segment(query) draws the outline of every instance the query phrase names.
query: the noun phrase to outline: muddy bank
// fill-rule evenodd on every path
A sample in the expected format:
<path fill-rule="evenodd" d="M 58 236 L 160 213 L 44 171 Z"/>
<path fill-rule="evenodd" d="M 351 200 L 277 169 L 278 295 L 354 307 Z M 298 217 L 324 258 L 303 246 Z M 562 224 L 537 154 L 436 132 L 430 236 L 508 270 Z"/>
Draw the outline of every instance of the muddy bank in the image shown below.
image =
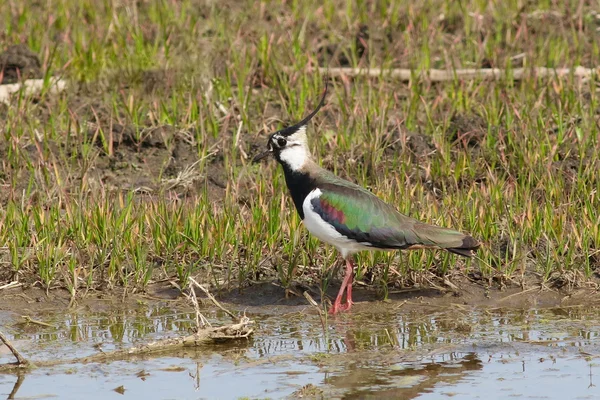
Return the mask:
<path fill-rule="evenodd" d="M 390 290 L 385 301 L 377 288 L 363 285 L 356 285 L 352 295 L 356 303 L 353 309 L 357 312 L 388 312 L 392 310 L 420 310 L 425 312 L 452 307 L 519 308 L 543 308 L 600 305 L 600 292 L 594 288 L 554 289 L 534 284 L 524 287 L 506 287 L 502 290 L 485 286 L 480 283 L 474 283 L 465 278 L 461 281 L 456 280 L 451 284 L 455 287 L 415 287 L 403 289 Z M 303 284 L 293 285 L 286 290 L 276 281 L 264 281 L 243 288 L 225 289 L 211 289 L 217 299 L 236 311 L 263 312 L 265 307 L 279 313 L 295 312 L 300 309 L 310 313 L 318 313 L 308 303 L 302 294 L 305 290 L 319 303 L 329 305 L 339 289 L 339 283 L 330 284 L 324 297 L 318 287 Z M 106 292 L 90 291 L 77 297 L 71 308 L 80 309 L 90 312 L 100 312 L 119 306 L 134 307 L 140 304 L 152 305 L 158 303 L 165 303 L 182 310 L 191 308 L 189 301 L 179 290 L 167 282 L 150 284 L 144 292 L 126 293 L 119 287 Z M 69 309 L 71 298 L 67 290 L 57 289 L 48 291 L 35 287 L 3 289 L 0 298 L 0 309 L 20 315 L 37 314 L 52 311 Z M 203 298 L 203 294 L 198 293 L 199 298 Z M 343 312 L 339 318 L 345 318 Z M 210 303 L 205 298 L 205 304 Z"/>

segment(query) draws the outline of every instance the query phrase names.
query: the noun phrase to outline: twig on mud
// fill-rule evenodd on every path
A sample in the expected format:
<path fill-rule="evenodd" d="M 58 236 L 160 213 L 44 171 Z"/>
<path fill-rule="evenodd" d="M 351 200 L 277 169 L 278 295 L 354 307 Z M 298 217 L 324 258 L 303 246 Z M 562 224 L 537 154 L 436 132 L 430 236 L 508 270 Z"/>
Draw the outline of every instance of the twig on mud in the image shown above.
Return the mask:
<path fill-rule="evenodd" d="M 428 282 L 431 287 L 443 293 L 445 293 L 449 291 L 456 293 L 458 293 L 458 288 L 454 285 L 451 286 L 449 284 L 449 289 L 442 287 L 436 284 L 432 281 L 426 277 L 423 277 L 424 280 Z M 452 286 L 453 286 L 455 287 L 453 288 Z"/>
<path fill-rule="evenodd" d="M 445 284 L 453 290 L 453 291 L 458 292 L 461 290 L 446 277 L 444 277 L 443 282 Z"/>
<path fill-rule="evenodd" d="M 399 304 L 394 306 L 395 311 L 396 310 L 399 310 L 401 308 L 406 304 L 408 303 L 408 300 L 405 300 L 403 301 Z"/>
<path fill-rule="evenodd" d="M 190 300 L 194 306 L 195 310 L 196 318 L 196 326 L 197 330 L 203 329 L 203 328 L 207 326 L 212 327 L 212 326 L 208 320 L 204 316 L 200 311 L 200 309 L 195 291 L 194 290 L 190 290 L 190 294 L 186 296 L 190 299 Z"/>
<path fill-rule="evenodd" d="M 8 283 L 4 285 L 0 286 L 0 290 L 8 289 L 13 288 L 19 287 L 22 286 L 22 283 L 17 281 L 13 281 L 13 282 Z"/>
<path fill-rule="evenodd" d="M 239 320 L 238 319 L 235 315 L 220 304 L 209 291 L 192 278 L 190 276 L 189 280 L 197 287 L 203 291 L 206 295 L 213 303 L 216 306 L 228 315 L 235 321 Z M 193 287 L 192 290 L 193 292 Z"/>
<path fill-rule="evenodd" d="M 529 292 L 541 289 L 538 287 L 533 287 L 526 290 L 521 291 L 521 292 L 514 293 L 510 295 L 504 297 L 498 300 L 498 302 L 501 302 L 513 297 L 515 297 Z"/>
<path fill-rule="evenodd" d="M 155 352 L 169 350 L 181 347 L 199 346 L 204 344 L 242 338 L 248 338 L 254 331 L 248 326 L 254 322 L 246 317 L 242 317 L 239 323 L 225 326 L 205 328 L 189 336 L 170 338 L 160 340 L 139 346 L 126 349 L 109 352 L 105 352 L 86 357 L 68 361 L 70 363 L 87 363 L 121 359 L 138 355 L 144 355 Z"/>
<path fill-rule="evenodd" d="M 107 352 L 101 352 L 91 356 L 73 359 L 53 360 L 36 362 L 35 366 L 40 367 L 47 367 L 72 363 L 81 363 L 102 362 L 119 360 L 184 347 L 199 346 L 214 343 L 251 337 L 254 331 L 250 326 L 255 323 L 246 316 L 242 316 L 239 320 L 234 317 L 232 313 L 225 309 L 206 291 L 207 294 L 216 305 L 235 319 L 238 323 L 217 327 L 207 326 L 190 335 L 164 339 L 125 349 Z M 24 358 L 20 354 L 0 332 L 0 338 L 12 352 L 18 360 L 18 364 L 4 364 L 0 365 L 0 372 L 12 370 L 16 368 L 25 368 L 33 365 Z"/>
<path fill-rule="evenodd" d="M 239 323 L 218 327 L 205 328 L 191 335 L 181 337 L 169 338 L 134 347 L 108 352 L 102 352 L 91 356 L 72 359 L 40 361 L 35 364 L 36 367 L 48 367 L 65 364 L 115 361 L 137 356 L 147 355 L 153 353 L 185 347 L 199 346 L 217 342 L 243 338 L 247 338 L 253 333 L 253 329 L 248 326 L 255 322 L 246 317 L 242 317 Z M 4 372 L 12 370 L 16 368 L 26 368 L 34 365 L 21 356 L 0 332 L 0 337 L 18 359 L 19 364 L 4 364 L 0 365 L 0 372 Z"/>
<path fill-rule="evenodd" d="M 419 287 L 414 287 L 412 288 L 401 289 L 395 290 L 389 290 L 388 293 L 391 294 L 401 294 L 415 292 L 423 291 L 427 288 Z"/>
<path fill-rule="evenodd" d="M 309 303 L 309 304 L 315 308 L 321 313 L 322 311 L 318 304 L 312 297 L 308 292 L 309 291 L 305 291 L 304 290 L 303 295 Z"/>
<path fill-rule="evenodd" d="M 42 91 L 44 87 L 45 81 L 44 79 L 29 79 L 20 83 L 0 85 L 0 103 L 9 104 L 11 95 L 23 90 L 25 96 L 36 94 Z M 51 92 L 57 93 L 62 91 L 67 87 L 67 82 L 63 79 L 55 77 L 51 77 L 48 82 L 48 87 Z"/>
<path fill-rule="evenodd" d="M 29 361 L 23 357 L 20 353 L 12 344 L 4 334 L 0 331 L 0 339 L 7 347 L 10 350 L 17 360 L 17 364 L 10 364 L 11 367 L 17 366 L 22 368 L 26 367 L 30 365 Z"/>
<path fill-rule="evenodd" d="M 197 171 L 196 167 L 202 160 L 201 158 L 193 163 L 187 166 L 182 170 L 181 169 L 175 178 L 168 179 L 164 179 L 162 182 L 166 190 L 171 190 L 179 186 L 186 188 L 190 187 L 196 180 L 200 179 L 201 175 Z"/>
<path fill-rule="evenodd" d="M 28 316 L 24 315 L 22 316 L 21 316 L 25 321 L 26 323 L 30 323 L 46 327 L 48 327 L 56 329 L 56 327 L 55 326 L 41 321 L 35 320 Z"/>
<path fill-rule="evenodd" d="M 72 359 L 42 361 L 36 362 L 35 366 L 40 367 L 48 367 L 65 364 L 115 361 L 137 356 L 147 355 L 153 353 L 185 347 L 199 346 L 231 340 L 235 340 L 250 337 L 255 331 L 249 326 L 255 322 L 246 317 L 242 317 L 239 323 L 217 327 L 212 327 L 203 329 L 191 335 L 181 337 L 169 338 L 130 348 L 108 352 L 103 352 L 87 357 Z M 0 365 L 0 372 L 4 372 L 12 370 L 16 368 L 25 368 L 33 365 L 25 359 L 13 348 L 9 346 L 19 361 L 19 364 L 4 364 Z M 5 339 L 0 332 L 0 337 L 4 341 Z M 4 342 L 8 346 L 10 342 Z"/>
<path fill-rule="evenodd" d="M 469 80 L 481 79 L 484 80 L 492 80 L 505 78 L 509 78 L 513 80 L 522 80 L 531 77 L 535 78 L 550 77 L 560 77 L 571 76 L 582 78 L 589 78 L 600 73 L 600 67 L 594 68 L 589 68 L 578 66 L 574 68 L 549 68 L 543 67 L 521 68 L 515 68 L 510 70 L 495 68 L 469 69 L 444 70 L 440 69 L 417 70 L 403 69 L 361 68 L 351 68 L 345 67 L 335 68 L 317 67 L 320 74 L 327 74 L 332 77 L 337 76 L 347 76 L 351 77 L 360 76 L 378 77 L 381 76 L 393 78 L 403 81 L 408 81 L 421 77 L 426 78 L 430 81 L 435 82 L 451 81 L 456 79 Z M 289 72 L 296 72 L 290 68 L 284 68 Z"/>
<path fill-rule="evenodd" d="M 166 179 L 162 180 L 163 187 L 167 190 L 171 190 L 177 187 L 188 188 L 196 181 L 200 179 L 202 175 L 198 172 L 197 165 L 201 163 L 205 159 L 213 156 L 218 154 L 219 150 L 210 151 L 205 155 L 186 167 L 178 173 L 176 177 L 170 179 Z"/>

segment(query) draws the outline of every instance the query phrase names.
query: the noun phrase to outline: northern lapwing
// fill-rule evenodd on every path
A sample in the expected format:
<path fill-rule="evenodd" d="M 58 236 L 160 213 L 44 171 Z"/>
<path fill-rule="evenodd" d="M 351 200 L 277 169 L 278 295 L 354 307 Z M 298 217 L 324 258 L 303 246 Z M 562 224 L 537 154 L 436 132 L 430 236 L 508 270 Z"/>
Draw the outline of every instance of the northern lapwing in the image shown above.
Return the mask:
<path fill-rule="evenodd" d="M 392 206 L 386 203 L 364 188 L 341 178 L 321 167 L 312 159 L 307 142 L 307 124 L 323 106 L 327 92 L 327 83 L 322 98 L 316 109 L 300 122 L 294 125 L 275 132 L 269 137 L 266 151 L 254 157 L 253 162 L 257 162 L 271 154 L 283 167 L 286 182 L 297 211 L 308 231 L 321 240 L 333 246 L 340 252 L 346 263 L 345 275 L 337 296 L 330 310 L 332 314 L 350 309 L 352 305 L 352 284 L 354 272 L 354 254 L 363 250 L 383 250 L 437 248 L 466 257 L 472 257 L 479 244 L 473 237 L 453 230 L 423 223 L 400 213 Z M 343 291 L 346 291 L 346 303 L 342 304 Z"/>

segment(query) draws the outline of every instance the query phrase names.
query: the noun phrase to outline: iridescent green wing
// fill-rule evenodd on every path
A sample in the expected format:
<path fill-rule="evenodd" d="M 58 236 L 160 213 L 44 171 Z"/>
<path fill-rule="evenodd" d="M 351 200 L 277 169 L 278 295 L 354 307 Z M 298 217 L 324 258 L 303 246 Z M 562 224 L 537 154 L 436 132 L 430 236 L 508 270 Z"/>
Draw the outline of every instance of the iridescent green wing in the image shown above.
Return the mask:
<path fill-rule="evenodd" d="M 375 247 L 386 248 L 406 248 L 418 241 L 414 231 L 415 226 L 418 222 L 397 212 L 394 208 L 364 189 L 346 182 L 320 184 L 321 195 L 311 201 L 312 208 L 323 220 L 331 225 L 341 234 L 360 243 L 367 243 Z"/>
<path fill-rule="evenodd" d="M 312 208 L 323 220 L 331 225 L 341 234 L 360 243 L 369 244 L 374 247 L 390 249 L 402 249 L 414 246 L 433 246 L 449 249 L 468 247 L 476 244 L 475 240 L 457 231 L 423 223 L 400 213 L 392 206 L 384 202 L 370 192 L 359 186 L 339 178 L 329 173 L 322 175 L 318 187 L 322 194 L 311 201 Z"/>

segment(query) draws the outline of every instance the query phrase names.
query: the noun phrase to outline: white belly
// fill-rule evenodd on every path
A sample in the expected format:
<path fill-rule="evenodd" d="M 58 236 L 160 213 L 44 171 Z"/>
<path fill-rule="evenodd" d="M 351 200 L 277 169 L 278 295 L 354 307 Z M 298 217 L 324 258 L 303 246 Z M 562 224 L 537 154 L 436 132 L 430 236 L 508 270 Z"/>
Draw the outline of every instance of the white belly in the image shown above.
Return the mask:
<path fill-rule="evenodd" d="M 352 254 L 362 250 L 372 250 L 374 249 L 366 244 L 357 242 L 339 233 L 330 225 L 325 222 L 314 210 L 310 201 L 320 196 L 322 192 L 317 188 L 308 194 L 305 199 L 302 206 L 304 214 L 304 218 L 303 223 L 309 232 L 321 240 L 337 248 L 344 258 Z"/>

